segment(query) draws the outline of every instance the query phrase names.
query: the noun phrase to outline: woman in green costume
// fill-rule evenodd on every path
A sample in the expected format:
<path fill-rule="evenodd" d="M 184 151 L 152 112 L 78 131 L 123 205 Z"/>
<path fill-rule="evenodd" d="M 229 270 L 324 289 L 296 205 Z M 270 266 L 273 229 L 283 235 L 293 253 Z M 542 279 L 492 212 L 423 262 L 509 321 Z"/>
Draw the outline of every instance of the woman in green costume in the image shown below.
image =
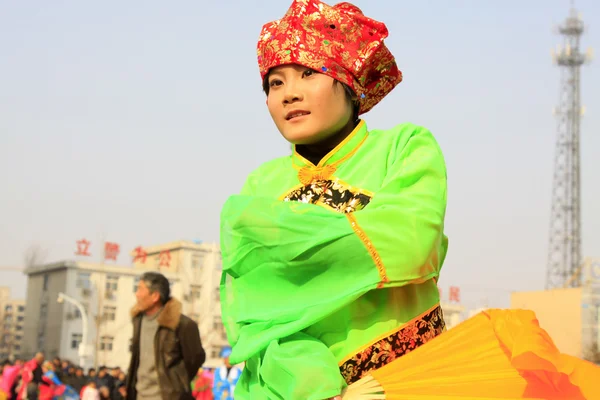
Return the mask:
<path fill-rule="evenodd" d="M 446 203 L 446 167 L 439 147 L 429 130 L 409 123 L 384 130 L 371 129 L 359 116 L 374 107 L 403 79 L 394 58 L 382 41 L 389 35 L 384 24 L 365 17 L 359 9 L 345 2 L 331 7 L 317 0 L 295 0 L 283 19 L 264 25 L 258 45 L 258 61 L 271 117 L 284 138 L 294 145 L 292 155 L 269 161 L 250 174 L 240 194 L 228 198 L 221 215 L 221 241 L 224 269 L 221 287 L 223 320 L 233 349 L 230 361 L 247 363 L 235 391 L 235 399 L 329 399 L 340 395 L 346 386 L 439 335 L 445 329 L 436 282 L 447 250 L 447 240 L 443 232 Z"/>

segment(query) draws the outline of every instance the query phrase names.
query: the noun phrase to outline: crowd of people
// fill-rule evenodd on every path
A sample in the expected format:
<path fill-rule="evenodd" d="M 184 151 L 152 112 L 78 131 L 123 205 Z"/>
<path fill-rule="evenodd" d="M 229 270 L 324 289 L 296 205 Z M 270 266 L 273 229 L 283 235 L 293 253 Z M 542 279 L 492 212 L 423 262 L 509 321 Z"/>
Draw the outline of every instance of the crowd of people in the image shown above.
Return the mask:
<path fill-rule="evenodd" d="M 19 359 L 12 361 L 7 360 L 3 362 L 0 378 L 0 400 L 6 399 L 15 400 L 77 400 L 120 400 L 126 398 L 126 374 L 118 367 L 113 368 L 102 366 L 85 370 L 69 361 L 57 357 L 52 360 L 46 360 L 43 353 L 37 353 L 33 359 L 26 361 Z"/>
<path fill-rule="evenodd" d="M 44 353 L 38 353 L 34 358 L 28 361 L 17 359 L 13 361 L 5 360 L 0 367 L 0 400 L 121 400 L 127 398 L 126 381 L 126 373 L 119 367 L 109 367 L 89 368 L 87 371 L 67 360 L 62 360 L 57 357 L 52 360 L 45 360 Z M 229 349 L 224 349 L 221 354 L 224 362 L 223 367 L 215 369 L 201 368 L 191 383 L 191 392 L 194 400 L 233 399 L 233 388 L 241 372 L 237 367 L 231 366 L 228 362 Z"/>

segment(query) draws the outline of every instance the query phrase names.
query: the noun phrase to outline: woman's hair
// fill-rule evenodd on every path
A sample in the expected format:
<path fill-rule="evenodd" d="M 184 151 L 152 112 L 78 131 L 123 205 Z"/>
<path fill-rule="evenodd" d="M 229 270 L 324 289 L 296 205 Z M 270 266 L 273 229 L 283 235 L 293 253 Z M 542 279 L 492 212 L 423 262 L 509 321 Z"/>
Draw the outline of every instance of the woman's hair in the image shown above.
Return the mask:
<path fill-rule="evenodd" d="M 333 86 L 336 87 L 340 84 L 343 88 L 348 102 L 350 102 L 353 108 L 353 120 L 358 120 L 360 103 L 359 102 L 358 97 L 352 88 L 348 85 L 333 78 Z M 269 72 L 264 77 L 262 85 L 264 93 L 268 96 L 270 90 L 269 79 Z"/>

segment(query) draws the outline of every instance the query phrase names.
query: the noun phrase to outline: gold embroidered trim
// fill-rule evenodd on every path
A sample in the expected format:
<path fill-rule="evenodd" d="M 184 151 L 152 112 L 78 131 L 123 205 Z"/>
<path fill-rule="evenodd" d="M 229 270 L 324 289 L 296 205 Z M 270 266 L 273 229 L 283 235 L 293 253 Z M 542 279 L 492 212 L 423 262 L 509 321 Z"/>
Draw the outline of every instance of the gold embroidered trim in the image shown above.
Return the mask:
<path fill-rule="evenodd" d="M 351 384 L 372 371 L 381 368 L 433 339 L 443 333 L 445 329 L 445 324 L 441 307 L 438 304 L 386 335 L 377 339 L 345 359 L 339 363 L 340 372 L 348 384 Z"/>
<path fill-rule="evenodd" d="M 371 241 L 366 234 L 359 225 L 352 213 L 345 214 L 346 215 L 352 227 L 361 240 L 365 245 L 375 264 L 378 270 L 381 280 L 377 287 L 382 288 L 385 284 L 389 282 L 386 271 L 385 267 L 379 254 L 375 248 Z"/>
<path fill-rule="evenodd" d="M 328 165 L 324 167 L 304 167 L 299 170 L 298 174 L 298 178 L 301 183 L 305 186 L 317 181 L 323 181 L 330 180 L 336 170 L 335 166 L 331 165 Z"/>
<path fill-rule="evenodd" d="M 354 351 L 350 354 L 343 358 L 338 362 L 338 366 L 341 366 L 356 355 L 363 352 L 367 349 L 371 347 L 376 343 L 386 338 L 395 334 L 401 330 L 411 325 L 415 324 L 415 322 L 422 319 L 433 311 L 435 311 L 441 305 L 438 303 L 433 306 L 429 309 L 416 316 L 404 323 L 399 326 L 392 329 L 380 335 L 367 344 Z"/>
<path fill-rule="evenodd" d="M 337 180 L 318 181 L 306 186 L 300 185 L 289 192 L 279 199 L 286 202 L 293 201 L 317 205 L 341 213 L 350 213 L 364 209 L 369 203 L 373 196 L 371 192 L 362 189 L 354 188 L 336 179 Z"/>
<path fill-rule="evenodd" d="M 330 180 L 331 182 L 336 184 L 340 186 L 343 190 L 347 190 L 353 193 L 358 194 L 363 194 L 371 198 L 375 197 L 375 193 L 369 190 L 355 187 L 347 182 L 342 180 L 335 176 L 332 176 Z M 280 200 L 284 200 L 298 190 L 303 188 L 307 185 L 299 184 L 294 186 L 281 195 L 278 199 Z"/>
<path fill-rule="evenodd" d="M 336 171 L 338 166 L 354 155 L 366 140 L 368 137 L 368 132 L 367 132 L 361 142 L 345 156 L 330 164 L 326 165 L 322 165 L 322 160 L 317 166 L 311 165 L 301 167 L 295 164 L 292 158 L 292 164 L 294 169 L 298 170 L 298 178 L 301 183 L 306 186 L 318 180 L 327 180 L 331 178 Z"/>

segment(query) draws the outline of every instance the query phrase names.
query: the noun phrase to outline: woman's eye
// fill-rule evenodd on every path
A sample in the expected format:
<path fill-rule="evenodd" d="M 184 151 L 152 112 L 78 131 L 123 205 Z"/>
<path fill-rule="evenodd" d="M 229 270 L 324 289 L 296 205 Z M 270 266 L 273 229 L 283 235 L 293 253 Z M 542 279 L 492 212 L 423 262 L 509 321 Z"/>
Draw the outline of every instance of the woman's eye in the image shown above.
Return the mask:
<path fill-rule="evenodd" d="M 311 69 L 304 71 L 303 76 L 304 77 L 310 76 L 316 73 L 315 72 L 315 71 Z"/>
<path fill-rule="evenodd" d="M 273 87 L 278 86 L 282 84 L 283 83 L 279 80 L 273 79 L 275 80 L 272 80 L 269 84 L 270 87 Z"/>

